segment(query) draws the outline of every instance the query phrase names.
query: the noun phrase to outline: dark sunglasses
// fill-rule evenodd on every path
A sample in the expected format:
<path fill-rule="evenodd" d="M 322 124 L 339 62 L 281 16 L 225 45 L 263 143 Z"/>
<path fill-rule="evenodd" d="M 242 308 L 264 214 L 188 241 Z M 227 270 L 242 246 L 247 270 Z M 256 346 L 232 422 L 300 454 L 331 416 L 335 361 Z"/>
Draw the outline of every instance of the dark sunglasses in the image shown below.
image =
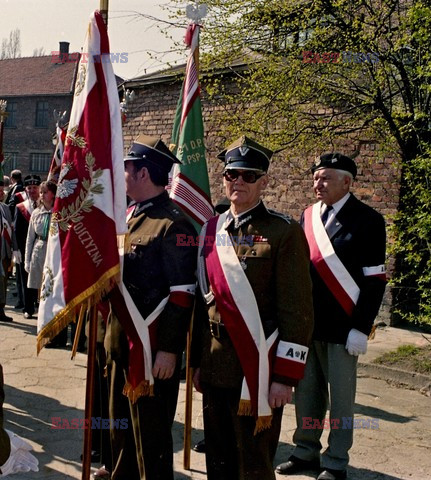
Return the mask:
<path fill-rule="evenodd" d="M 243 171 L 241 172 L 237 170 L 233 169 L 229 169 L 222 173 L 224 177 L 227 181 L 231 182 L 235 181 L 241 176 L 245 183 L 255 183 L 257 180 L 265 175 L 265 173 L 259 173 L 255 171 Z"/>

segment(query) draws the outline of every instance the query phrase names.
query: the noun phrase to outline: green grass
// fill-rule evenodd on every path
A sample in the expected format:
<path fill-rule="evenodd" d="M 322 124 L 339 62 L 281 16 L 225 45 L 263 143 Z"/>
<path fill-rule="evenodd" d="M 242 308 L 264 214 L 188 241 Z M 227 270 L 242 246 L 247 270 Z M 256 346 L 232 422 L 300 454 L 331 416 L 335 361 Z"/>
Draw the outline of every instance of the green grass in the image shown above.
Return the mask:
<path fill-rule="evenodd" d="M 423 347 L 419 347 L 412 345 L 402 345 L 395 350 L 384 354 L 376 358 L 373 363 L 375 363 L 392 366 L 396 366 L 402 369 L 419 373 L 427 374 L 431 374 L 431 345 Z"/>

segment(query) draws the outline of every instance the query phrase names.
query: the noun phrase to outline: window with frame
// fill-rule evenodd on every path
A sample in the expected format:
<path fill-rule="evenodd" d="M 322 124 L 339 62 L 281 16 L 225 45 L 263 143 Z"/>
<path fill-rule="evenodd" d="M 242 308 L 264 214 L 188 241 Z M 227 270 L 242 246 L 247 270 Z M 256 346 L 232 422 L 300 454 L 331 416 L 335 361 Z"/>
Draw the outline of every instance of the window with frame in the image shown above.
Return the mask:
<path fill-rule="evenodd" d="M 6 128 L 16 128 L 16 122 L 17 106 L 17 102 L 15 102 L 7 101 L 6 110 L 8 114 L 5 121 L 4 126 Z"/>
<path fill-rule="evenodd" d="M 3 168 L 4 174 L 10 176 L 11 171 L 17 169 L 18 159 L 18 152 L 6 152 L 5 150 L 4 155 L 4 159 Z"/>
<path fill-rule="evenodd" d="M 49 110 L 48 102 L 46 101 L 38 101 L 36 107 L 36 119 L 35 126 L 38 128 L 47 128 L 48 126 L 49 112 L 48 108 Z"/>
<path fill-rule="evenodd" d="M 49 153 L 31 153 L 30 156 L 30 171 L 33 173 L 47 173 L 49 170 L 52 155 Z"/>

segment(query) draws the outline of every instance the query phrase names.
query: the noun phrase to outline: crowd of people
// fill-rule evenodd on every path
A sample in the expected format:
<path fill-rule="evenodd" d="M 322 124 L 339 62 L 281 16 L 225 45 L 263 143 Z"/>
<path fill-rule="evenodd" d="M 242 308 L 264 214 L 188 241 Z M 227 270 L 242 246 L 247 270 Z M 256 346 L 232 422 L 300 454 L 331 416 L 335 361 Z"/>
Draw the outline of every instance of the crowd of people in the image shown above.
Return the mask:
<path fill-rule="evenodd" d="M 106 365 L 106 377 L 99 376 L 100 411 L 106 411 L 111 421 L 110 437 L 99 440 L 105 465 L 94 474 L 95 479 L 132 480 L 174 480 L 172 427 L 178 396 L 183 353 L 192 316 L 191 363 L 195 388 L 202 393 L 206 463 L 208 480 L 275 480 L 275 472 L 286 476 L 315 469 L 318 480 L 347 479 L 348 453 L 353 444 L 353 428 L 337 428 L 337 419 L 353 417 L 358 355 L 366 352 L 368 338 L 381 303 L 385 287 L 385 222 L 380 214 L 357 199 L 350 190 L 358 170 L 354 160 L 340 153 L 323 154 L 311 167 L 316 203 L 305 209 L 299 221 L 267 207 L 261 199 L 268 184 L 272 151 L 244 135 L 218 154 L 223 164 L 222 179 L 226 196 L 224 208 L 205 224 L 198 237 L 205 241 L 185 245 L 178 239 L 198 236 L 189 219 L 169 197 L 166 188 L 171 167 L 179 161 L 159 138 L 139 135 L 124 160 L 126 192 L 130 200 L 122 282 L 109 293 L 100 308 L 101 337 L 98 344 L 100 373 Z M 16 263 L 19 306 L 27 319 L 34 315 L 56 185 L 29 174 L 23 182 L 12 172 L 3 225 L 13 218 L 8 260 L 2 256 L 4 276 L 9 273 L 11 257 Z M 280 435 L 283 407 L 291 402 L 295 395 L 296 426 L 293 455 L 274 469 L 274 459 Z M 304 418 L 323 422 L 329 406 L 331 425 L 327 448 L 322 452 L 322 429 L 305 426 Z M 121 420 L 129 428 L 115 428 Z M 2 309 L 0 320 L 8 321 Z"/>

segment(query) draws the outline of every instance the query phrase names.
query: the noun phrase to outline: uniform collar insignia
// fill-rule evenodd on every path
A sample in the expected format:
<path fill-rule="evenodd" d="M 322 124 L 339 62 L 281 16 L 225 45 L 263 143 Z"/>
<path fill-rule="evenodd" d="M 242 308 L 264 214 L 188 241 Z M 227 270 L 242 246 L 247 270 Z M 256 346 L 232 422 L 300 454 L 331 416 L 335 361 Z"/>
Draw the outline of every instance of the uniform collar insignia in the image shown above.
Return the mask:
<path fill-rule="evenodd" d="M 239 216 L 235 218 L 234 228 L 237 229 L 247 222 L 252 219 L 252 215 L 250 214 L 244 216 L 243 217 Z"/>

